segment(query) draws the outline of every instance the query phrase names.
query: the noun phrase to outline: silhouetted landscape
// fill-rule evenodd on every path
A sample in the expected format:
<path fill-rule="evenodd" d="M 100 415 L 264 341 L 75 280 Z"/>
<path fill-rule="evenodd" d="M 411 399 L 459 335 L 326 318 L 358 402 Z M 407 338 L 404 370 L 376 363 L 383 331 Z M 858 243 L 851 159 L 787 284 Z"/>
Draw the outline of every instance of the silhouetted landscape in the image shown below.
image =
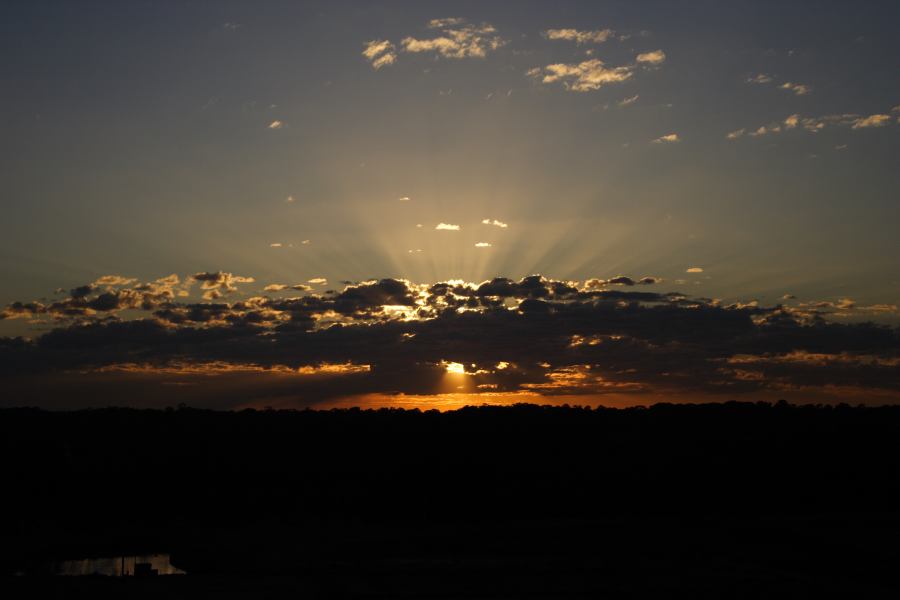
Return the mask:
<path fill-rule="evenodd" d="M 896 590 L 897 536 L 900 532 L 900 407 L 803 406 L 732 402 L 700 405 L 655 405 L 649 408 L 597 409 L 528 405 L 470 408 L 447 412 L 390 409 L 220 412 L 184 408 L 160 410 L 108 409 L 54 412 L 23 408 L 0 412 L 5 474 L 2 549 L 3 586 L 8 589 L 108 596 L 163 593 L 168 597 L 257 597 L 290 592 L 305 597 L 444 597 L 448 598 L 569 597 L 609 593 L 617 597 L 650 597 L 688 591 L 693 597 L 741 598 L 840 593 L 849 597 L 887 597 Z M 165 552 L 186 575 L 154 578 L 44 577 L 55 560 Z"/>

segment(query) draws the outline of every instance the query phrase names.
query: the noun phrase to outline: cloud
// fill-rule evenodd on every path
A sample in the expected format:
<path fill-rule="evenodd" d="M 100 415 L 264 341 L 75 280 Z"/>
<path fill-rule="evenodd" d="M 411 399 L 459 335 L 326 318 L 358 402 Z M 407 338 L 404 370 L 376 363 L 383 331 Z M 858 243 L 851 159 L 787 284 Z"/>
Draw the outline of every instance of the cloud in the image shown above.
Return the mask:
<path fill-rule="evenodd" d="M 456 231 L 460 231 L 460 226 L 453 224 L 449 224 L 441 222 L 435 228 L 435 230 Z"/>
<path fill-rule="evenodd" d="M 851 127 L 852 129 L 856 129 L 874 127 L 882 127 L 887 125 L 890 123 L 891 117 L 885 114 L 873 114 L 873 115 L 855 120 Z"/>
<path fill-rule="evenodd" d="M 276 292 L 285 290 L 290 288 L 285 284 L 271 284 L 264 287 L 264 291 L 271 292 Z"/>
<path fill-rule="evenodd" d="M 459 59 L 468 58 L 484 58 L 489 53 L 498 49 L 508 42 L 498 35 L 494 27 L 486 23 L 479 25 L 468 24 L 462 19 L 435 19 L 428 23 L 429 29 L 440 29 L 442 34 L 432 38 L 420 39 L 409 36 L 401 41 L 402 51 L 409 53 L 434 53 L 438 56 L 445 58 Z"/>
<path fill-rule="evenodd" d="M 549 40 L 555 40 L 574 41 L 577 45 L 604 43 L 611 37 L 616 33 L 612 29 L 594 30 L 590 31 L 586 30 L 566 29 L 551 29 L 543 32 L 542 35 Z"/>
<path fill-rule="evenodd" d="M 477 242 L 476 244 L 475 242 L 475 247 L 481 248 L 485 248 L 490 247 L 493 245 L 487 242 Z"/>
<path fill-rule="evenodd" d="M 137 279 L 124 277 L 120 275 L 106 275 L 100 277 L 91 284 L 91 286 L 125 286 L 133 284 L 137 281 Z M 177 282 L 177 276 L 176 278 L 176 284 Z"/>
<path fill-rule="evenodd" d="M 779 133 L 790 130 L 801 130 L 812 133 L 818 133 L 829 127 L 849 127 L 854 130 L 858 129 L 876 127 L 883 127 L 891 123 L 891 115 L 883 114 L 876 114 L 865 116 L 853 113 L 843 113 L 839 114 L 830 114 L 817 117 L 803 117 L 799 114 L 790 115 L 780 122 L 774 122 L 762 125 L 747 134 L 752 137 L 757 137 L 765 135 Z M 740 136 L 728 134 L 729 140 Z"/>
<path fill-rule="evenodd" d="M 461 25 L 465 23 L 465 19 L 458 17 L 451 17 L 449 18 L 444 18 L 432 19 L 427 24 L 428 29 L 439 29 Z"/>
<path fill-rule="evenodd" d="M 398 198 L 400 199 L 398 200 L 402 202 L 406 202 L 410 201 L 410 198 L 406 196 Z"/>
<path fill-rule="evenodd" d="M 397 58 L 394 45 L 389 40 L 372 40 L 365 44 L 362 54 L 370 63 L 375 70 L 394 64 Z"/>
<path fill-rule="evenodd" d="M 652 140 L 652 143 L 658 144 L 671 143 L 677 143 L 681 141 L 677 133 L 671 133 L 670 134 L 664 135 L 656 139 Z"/>
<path fill-rule="evenodd" d="M 811 92 L 812 88 L 807 85 L 789 82 L 785 82 L 778 87 L 781 89 L 792 91 L 796 95 L 805 95 Z"/>
<path fill-rule="evenodd" d="M 569 64 L 559 63 L 531 69 L 525 74 L 546 84 L 560 83 L 568 90 L 576 92 L 585 92 L 597 90 L 608 84 L 621 82 L 630 79 L 633 73 L 633 66 L 624 66 L 607 68 L 602 60 L 594 58 L 578 63 Z"/>
<path fill-rule="evenodd" d="M 746 130 L 742 128 L 728 133 L 726 136 L 727 139 L 736 139 L 744 135 L 745 131 Z"/>
<path fill-rule="evenodd" d="M 307 283 L 315 285 L 323 285 L 327 284 L 327 278 L 318 277 L 317 278 L 313 278 L 307 281 Z"/>
<path fill-rule="evenodd" d="M 496 219 L 484 219 L 480 222 L 483 224 L 496 226 L 502 228 L 507 228 L 508 224 L 500 221 Z"/>
<path fill-rule="evenodd" d="M 282 121 L 278 120 L 273 120 L 267 127 L 270 129 L 275 130 L 283 128 L 284 124 Z"/>
<path fill-rule="evenodd" d="M 686 269 L 687 274 L 688 273 L 700 273 L 704 272 L 704 269 L 700 267 L 690 267 Z"/>
<path fill-rule="evenodd" d="M 635 94 L 634 96 L 628 97 L 621 100 L 617 103 L 619 107 L 625 107 L 635 103 L 639 100 L 639 95 Z"/>
<path fill-rule="evenodd" d="M 757 75 L 749 77 L 746 81 L 747 83 L 760 84 L 767 84 L 772 82 L 773 78 L 769 75 L 762 73 L 757 74 Z"/>
<path fill-rule="evenodd" d="M 291 204 L 295 202 L 296 201 L 294 197 L 291 195 L 290 195 L 286 197 L 284 202 L 288 204 Z"/>
<path fill-rule="evenodd" d="M 206 381 L 225 373 L 248 372 L 276 375 L 301 403 L 313 405 L 322 399 L 370 394 L 441 394 L 447 363 L 463 364 L 473 392 L 531 392 L 538 398 L 571 394 L 603 396 L 610 393 L 680 394 L 686 397 L 777 397 L 797 390 L 854 388 L 900 395 L 900 330 L 868 322 L 837 322 L 848 314 L 896 314 L 896 306 L 885 304 L 862 306 L 847 297 L 799 306 L 763 306 L 756 302 L 723 303 L 673 292 L 634 291 L 644 281 L 622 275 L 606 280 L 589 280 L 585 285 L 533 275 L 516 280 L 500 277 L 481 282 L 445 281 L 422 285 L 399 279 L 375 279 L 321 294 L 257 296 L 235 301 L 184 302 L 169 298 L 143 304 L 133 288 L 63 299 L 71 307 L 94 305 L 94 317 L 64 315 L 36 339 L 0 338 L 0 370 L 28 384 L 51 379 L 70 382 L 67 389 L 80 390 L 79 382 L 133 372 L 136 390 L 177 375 L 181 381 Z M 19 301 L 4 308 L 4 319 L 24 315 L 49 316 L 49 305 Z M 112 318 L 103 312 L 124 305 L 147 314 L 126 318 Z M 227 278 L 215 272 L 197 280 L 220 286 Z M 241 401 L 264 394 L 264 388 L 242 388 Z M 97 398 L 79 397 L 75 391 L 65 401 L 94 405 Z"/>
<path fill-rule="evenodd" d="M 238 276 L 228 272 L 216 271 L 218 272 L 199 272 L 191 276 L 192 280 L 201 284 L 201 289 L 205 290 L 203 298 L 209 300 L 217 299 L 234 292 L 238 291 L 237 284 L 246 283 L 252 283 L 255 281 L 253 277 Z"/>
<path fill-rule="evenodd" d="M 650 52 L 638 54 L 635 60 L 639 63 L 654 65 L 662 64 L 666 59 L 666 54 L 661 50 L 656 50 Z"/>
<path fill-rule="evenodd" d="M 274 242 L 276 243 L 269 243 L 270 247 L 275 248 L 280 248 L 284 245 L 283 244 L 279 242 Z"/>

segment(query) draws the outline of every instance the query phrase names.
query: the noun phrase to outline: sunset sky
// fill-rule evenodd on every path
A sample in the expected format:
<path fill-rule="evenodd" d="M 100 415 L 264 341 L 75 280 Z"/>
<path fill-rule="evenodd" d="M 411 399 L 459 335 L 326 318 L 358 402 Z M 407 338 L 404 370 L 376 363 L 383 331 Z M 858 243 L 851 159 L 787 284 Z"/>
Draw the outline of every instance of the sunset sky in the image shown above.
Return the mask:
<path fill-rule="evenodd" d="M 0 354 L 5 406 L 195 405 L 213 407 L 434 406 L 525 401 L 616 405 L 730 399 L 889 403 L 900 399 L 900 57 L 896 37 L 900 8 L 896 3 L 800 2 L 33 2 L 0 5 L 0 188 L 3 210 L 0 232 Z"/>

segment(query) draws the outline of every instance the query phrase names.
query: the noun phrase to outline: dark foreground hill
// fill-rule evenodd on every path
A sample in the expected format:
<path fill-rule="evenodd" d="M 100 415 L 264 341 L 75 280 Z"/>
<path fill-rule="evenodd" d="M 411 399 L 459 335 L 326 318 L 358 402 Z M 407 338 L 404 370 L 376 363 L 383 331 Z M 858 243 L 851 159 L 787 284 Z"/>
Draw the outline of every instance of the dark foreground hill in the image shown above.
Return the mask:
<path fill-rule="evenodd" d="M 259 597 L 292 594 L 301 597 L 517 598 L 522 597 L 670 597 L 677 593 L 714 598 L 826 596 L 897 597 L 900 556 L 900 407 L 825 407 L 730 403 L 619 410 L 531 406 L 469 408 L 449 413 L 390 410 L 219 412 L 185 409 L 158 411 L 111 409 L 63 412 L 17 409 L 0 411 L 4 482 L 0 566 L 7 575 L 20 571 L 31 576 L 3 578 L 2 586 L 16 594 L 70 596 Z M 47 578 L 50 560 L 164 551 L 189 575 L 141 581 L 99 577 Z"/>

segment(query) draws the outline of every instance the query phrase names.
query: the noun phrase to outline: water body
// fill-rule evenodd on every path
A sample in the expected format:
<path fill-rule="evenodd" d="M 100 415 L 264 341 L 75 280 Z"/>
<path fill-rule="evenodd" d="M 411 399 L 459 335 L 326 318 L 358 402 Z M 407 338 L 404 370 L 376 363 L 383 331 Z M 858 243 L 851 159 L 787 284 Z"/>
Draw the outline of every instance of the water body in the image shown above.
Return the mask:
<path fill-rule="evenodd" d="M 135 571 L 135 564 L 142 563 L 150 563 L 152 569 L 156 570 L 159 575 L 174 575 L 186 573 L 170 564 L 170 554 L 151 554 L 145 555 L 89 558 L 63 561 L 55 564 L 54 574 L 64 576 L 98 575 L 115 576 L 132 576 Z"/>

